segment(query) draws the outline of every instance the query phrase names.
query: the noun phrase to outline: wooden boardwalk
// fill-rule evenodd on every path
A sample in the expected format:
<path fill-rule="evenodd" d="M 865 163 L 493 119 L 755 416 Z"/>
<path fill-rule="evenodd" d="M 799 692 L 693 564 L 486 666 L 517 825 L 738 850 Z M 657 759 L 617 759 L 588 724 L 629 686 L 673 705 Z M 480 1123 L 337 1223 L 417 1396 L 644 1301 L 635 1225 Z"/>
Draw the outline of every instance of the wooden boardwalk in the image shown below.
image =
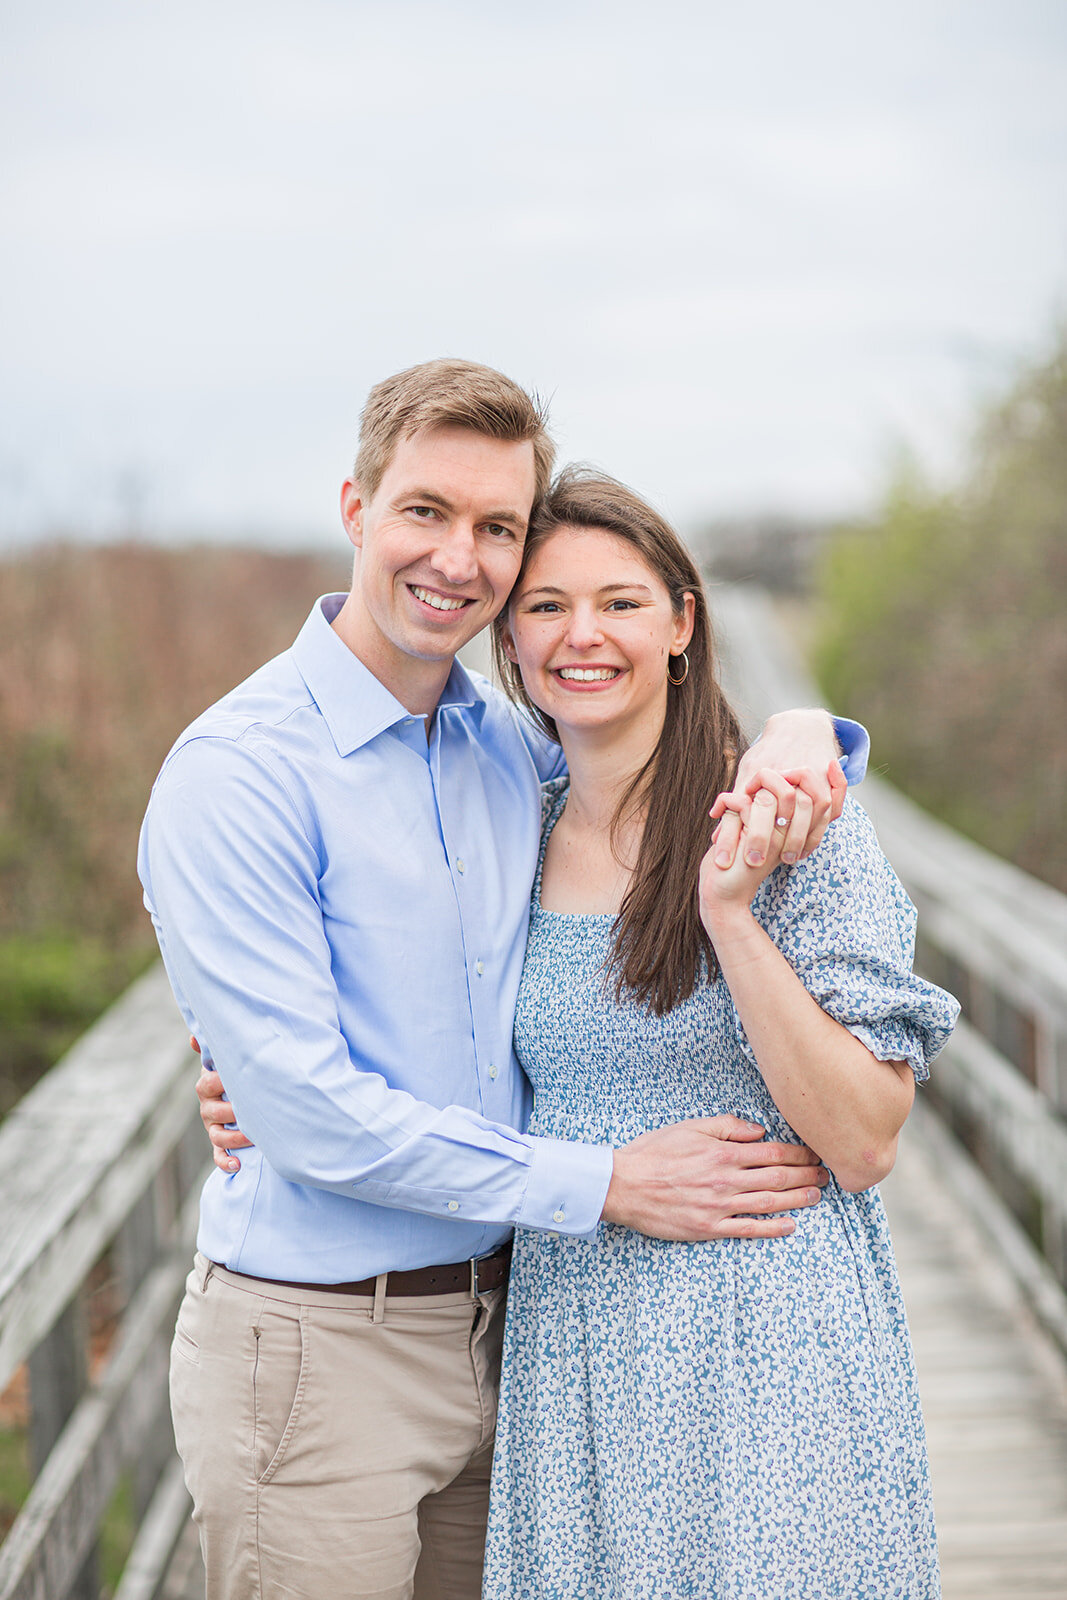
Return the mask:
<path fill-rule="evenodd" d="M 1067 1595 L 1067 1361 L 1038 1326 L 982 1230 L 953 1189 L 949 1177 L 959 1158 L 931 1114 L 920 1108 L 905 1133 L 896 1170 L 882 1188 L 890 1218 L 914 1342 L 928 1438 L 943 1572 L 944 1600 L 1064 1600 Z"/>

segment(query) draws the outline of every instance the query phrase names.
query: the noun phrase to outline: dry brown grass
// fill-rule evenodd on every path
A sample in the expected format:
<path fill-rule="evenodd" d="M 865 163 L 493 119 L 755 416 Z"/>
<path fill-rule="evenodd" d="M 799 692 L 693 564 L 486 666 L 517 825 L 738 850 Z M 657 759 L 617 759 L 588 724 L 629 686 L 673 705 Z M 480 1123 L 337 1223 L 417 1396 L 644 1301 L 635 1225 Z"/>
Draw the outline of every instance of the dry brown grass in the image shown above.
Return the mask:
<path fill-rule="evenodd" d="M 138 829 L 153 778 L 176 735 L 198 712 L 291 641 L 317 593 L 347 586 L 349 571 L 343 545 L 335 557 L 212 547 L 168 549 L 132 544 L 106 547 L 50 546 L 11 558 L 0 565 L 0 1071 L 24 1084 L 143 961 L 153 945 L 134 867 Z M 0 1112 L 12 1095 L 0 1085 Z"/>

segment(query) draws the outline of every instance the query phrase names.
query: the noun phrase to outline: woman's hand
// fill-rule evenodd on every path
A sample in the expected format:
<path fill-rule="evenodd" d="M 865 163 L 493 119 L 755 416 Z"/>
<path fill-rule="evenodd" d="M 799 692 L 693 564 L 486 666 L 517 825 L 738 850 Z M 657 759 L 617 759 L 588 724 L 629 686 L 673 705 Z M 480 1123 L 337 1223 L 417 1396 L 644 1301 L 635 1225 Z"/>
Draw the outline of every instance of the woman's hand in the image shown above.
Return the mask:
<path fill-rule="evenodd" d="M 701 920 L 714 944 L 724 919 L 738 914 L 749 915 L 749 907 L 761 883 L 781 863 L 790 828 L 788 819 L 775 814 L 775 795 L 762 789 L 753 800 L 753 810 L 760 812 L 761 832 L 768 842 L 760 850 L 761 858 L 758 864 L 750 864 L 747 851 L 738 851 L 727 866 L 719 865 L 719 853 L 714 838 L 701 863 L 699 886 Z M 764 809 L 771 814 L 767 817 L 761 816 Z"/>
<path fill-rule="evenodd" d="M 710 815 L 720 823 L 714 836 L 717 860 L 723 865 L 731 864 L 740 842 L 749 865 L 760 865 L 771 843 L 771 829 L 777 818 L 784 818 L 788 828 L 780 847 L 782 860 L 788 865 L 811 854 L 821 841 L 828 823 L 840 816 L 848 786 L 838 760 L 833 759 L 823 767 L 760 763 L 757 767 L 752 759 L 757 751 L 763 752 L 763 739 L 746 753 L 736 776 L 734 788 L 718 797 Z"/>
<path fill-rule="evenodd" d="M 229 1175 L 239 1170 L 242 1163 L 232 1152 L 237 1149 L 253 1147 L 252 1142 L 233 1125 L 233 1109 L 225 1094 L 223 1085 L 217 1072 L 202 1068 L 195 1088 L 200 1104 L 200 1116 L 213 1148 L 214 1165 Z M 200 1048 L 197 1040 L 191 1037 L 190 1045 L 198 1054 Z"/>

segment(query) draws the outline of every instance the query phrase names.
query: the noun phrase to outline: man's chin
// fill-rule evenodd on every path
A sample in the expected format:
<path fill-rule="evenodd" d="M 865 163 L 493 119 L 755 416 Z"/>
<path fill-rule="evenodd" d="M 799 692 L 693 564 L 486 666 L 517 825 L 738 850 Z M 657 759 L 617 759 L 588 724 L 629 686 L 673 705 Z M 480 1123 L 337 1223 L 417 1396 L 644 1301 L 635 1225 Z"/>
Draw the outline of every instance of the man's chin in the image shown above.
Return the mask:
<path fill-rule="evenodd" d="M 409 639 L 408 651 L 411 655 L 427 662 L 444 662 L 452 659 L 483 631 L 487 624 L 485 619 L 462 627 L 457 624 L 456 628 L 445 633 L 429 635 L 422 631 Z"/>

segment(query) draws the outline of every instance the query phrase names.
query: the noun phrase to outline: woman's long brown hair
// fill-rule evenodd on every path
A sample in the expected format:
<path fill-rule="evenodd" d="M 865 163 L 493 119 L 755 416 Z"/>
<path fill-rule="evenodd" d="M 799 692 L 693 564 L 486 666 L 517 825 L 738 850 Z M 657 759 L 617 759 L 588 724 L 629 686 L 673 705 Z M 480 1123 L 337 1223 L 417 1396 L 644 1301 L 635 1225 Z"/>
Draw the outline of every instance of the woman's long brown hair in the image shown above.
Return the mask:
<path fill-rule="evenodd" d="M 612 965 L 619 999 L 628 994 L 661 1016 L 691 995 L 702 976 L 718 970 L 714 951 L 699 916 L 699 866 L 710 840 L 709 808 L 718 794 L 729 787 L 742 744 L 739 724 L 716 678 L 712 630 L 701 576 L 687 549 L 669 524 L 627 486 L 585 467 L 564 468 L 534 512 L 525 547 L 519 583 L 535 551 L 551 536 L 569 529 L 603 530 L 631 545 L 667 588 L 676 617 L 682 614 L 686 592 L 695 597 L 694 631 L 686 650 L 690 668 L 683 684 L 669 686 L 664 724 L 655 750 L 625 790 L 612 821 L 613 836 L 625 817 L 643 811 L 645 820 L 636 866 L 616 922 Z M 555 722 L 531 703 L 517 667 L 503 649 L 507 612 L 493 624 L 495 662 L 506 690 L 548 736 L 559 742 Z"/>

